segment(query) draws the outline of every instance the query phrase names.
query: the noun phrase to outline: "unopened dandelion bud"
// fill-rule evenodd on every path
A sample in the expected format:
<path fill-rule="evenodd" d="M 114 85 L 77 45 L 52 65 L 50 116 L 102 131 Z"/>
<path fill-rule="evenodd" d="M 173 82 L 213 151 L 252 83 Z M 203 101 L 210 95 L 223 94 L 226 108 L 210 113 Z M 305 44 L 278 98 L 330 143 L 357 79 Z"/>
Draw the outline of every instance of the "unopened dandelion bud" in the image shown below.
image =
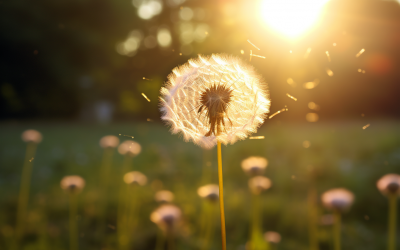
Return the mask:
<path fill-rule="evenodd" d="M 111 135 L 106 136 L 102 137 L 99 143 L 102 148 L 116 148 L 118 146 L 119 142 L 119 138 L 115 136 Z"/>
<path fill-rule="evenodd" d="M 156 192 L 155 196 L 155 200 L 160 203 L 171 203 L 174 199 L 174 195 L 171 191 L 165 190 L 161 190 L 157 192 Z"/>
<path fill-rule="evenodd" d="M 380 178 L 377 183 L 377 187 L 383 195 L 390 195 L 392 194 L 400 196 L 400 175 L 396 174 L 387 174 Z"/>
<path fill-rule="evenodd" d="M 76 194 L 80 193 L 83 189 L 85 185 L 85 181 L 82 177 L 75 175 L 71 175 L 73 176 L 66 176 L 61 180 L 60 185 L 63 190 L 70 194 Z"/>
<path fill-rule="evenodd" d="M 23 132 L 21 136 L 23 141 L 29 143 L 27 142 L 32 142 L 37 144 L 41 142 L 42 140 L 42 134 L 35 130 L 31 129 Z"/>
<path fill-rule="evenodd" d="M 212 202 L 216 202 L 218 200 L 219 196 L 219 189 L 218 185 L 214 184 L 209 184 L 198 188 L 197 192 L 200 197 Z"/>
<path fill-rule="evenodd" d="M 142 173 L 138 171 L 131 171 L 133 172 L 129 172 L 124 175 L 123 179 L 126 184 L 133 185 L 137 185 L 142 186 L 146 185 L 147 181 L 147 177 Z"/>
<path fill-rule="evenodd" d="M 257 195 L 266 190 L 270 188 L 272 184 L 270 180 L 266 177 L 262 176 L 255 176 L 250 179 L 248 183 L 250 189 L 252 193 L 257 194 Z"/>
<path fill-rule="evenodd" d="M 181 219 L 182 213 L 180 209 L 177 206 L 169 204 L 166 204 L 161 206 L 154 211 L 150 216 L 150 220 L 157 225 L 160 229 L 166 233 L 175 231 L 179 224 Z"/>
<path fill-rule="evenodd" d="M 336 188 L 338 189 L 333 189 L 329 190 L 322 194 L 321 199 L 323 204 L 326 208 L 335 210 L 341 212 L 347 211 L 351 206 L 354 200 L 354 197 L 353 193 L 343 188 Z"/>
<path fill-rule="evenodd" d="M 119 145 L 118 150 L 118 152 L 122 155 L 127 155 L 132 157 L 136 156 L 141 152 L 141 148 L 140 144 L 134 141 L 130 140 L 127 140 L 125 141 Z"/>
<path fill-rule="evenodd" d="M 264 239 L 268 242 L 278 244 L 281 240 L 281 235 L 278 233 L 273 231 L 269 231 L 264 234 Z"/>
<path fill-rule="evenodd" d="M 268 160 L 262 157 L 249 157 L 242 161 L 241 165 L 243 170 L 248 174 L 252 176 L 260 175 L 263 174 L 268 164 Z"/>

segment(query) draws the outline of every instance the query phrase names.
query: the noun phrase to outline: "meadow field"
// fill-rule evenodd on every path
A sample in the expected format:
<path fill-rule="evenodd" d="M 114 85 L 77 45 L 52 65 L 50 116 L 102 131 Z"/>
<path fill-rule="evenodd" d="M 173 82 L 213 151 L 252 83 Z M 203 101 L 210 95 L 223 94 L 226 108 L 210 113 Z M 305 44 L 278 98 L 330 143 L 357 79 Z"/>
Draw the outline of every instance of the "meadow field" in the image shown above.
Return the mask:
<path fill-rule="evenodd" d="M 199 186 L 210 183 L 218 183 L 216 148 L 205 150 L 170 133 L 166 127 L 156 122 L 131 122 L 102 125 L 79 123 L 19 123 L 4 123 L 0 125 L 0 249 L 8 249 L 14 234 L 17 200 L 26 145 L 21 139 L 21 134 L 24 130 L 32 128 L 42 132 L 43 140 L 39 145 L 34 160 L 28 214 L 21 250 L 42 249 L 57 250 L 68 249 L 68 197 L 60 187 L 60 180 L 67 175 L 81 175 L 86 181 L 86 185 L 79 197 L 78 224 L 80 249 L 117 249 L 117 191 L 122 181 L 121 167 L 123 158 L 116 150 L 113 159 L 109 190 L 103 192 L 99 179 L 99 171 L 103 150 L 99 145 L 99 139 L 105 135 L 117 135 L 121 141 L 132 139 L 142 145 L 142 151 L 133 161 L 129 168 L 144 173 L 148 178 L 148 184 L 135 190 L 136 200 L 139 205 L 135 226 L 131 233 L 132 249 L 154 249 L 158 231 L 157 226 L 149 220 L 151 212 L 159 206 L 154 199 L 155 191 L 163 189 L 172 191 L 176 197 L 173 203 L 183 210 L 183 222 L 179 228 L 175 246 L 177 250 L 200 249 L 201 241 L 199 233 L 204 216 L 202 200 L 196 192 Z M 282 240 L 276 247 L 281 250 L 290 249 L 309 249 L 307 195 L 309 188 L 314 188 L 318 191 L 319 217 L 331 213 L 320 206 L 320 194 L 330 188 L 344 187 L 355 193 L 355 201 L 350 211 L 343 216 L 342 239 L 344 249 L 385 249 L 388 205 L 386 200 L 376 188 L 376 181 L 384 174 L 397 172 L 400 165 L 400 121 L 369 121 L 370 126 L 364 130 L 365 121 L 314 123 L 285 123 L 272 119 L 263 125 L 255 136 L 265 136 L 265 139 L 240 141 L 233 145 L 223 146 L 223 159 L 227 240 L 227 248 L 234 250 L 244 249 L 249 237 L 249 223 L 251 215 L 248 177 L 241 168 L 241 161 L 250 156 L 264 156 L 269 162 L 265 175 L 272 181 L 272 187 L 261 195 L 262 227 L 264 231 L 275 231 L 281 234 Z M 331 224 L 321 221 L 318 228 L 320 249 L 332 249 Z M 214 216 L 215 227 L 209 249 L 220 249 L 219 216 L 218 203 L 215 203 Z M 104 223 L 100 218 L 99 208 L 104 200 L 107 204 Z"/>

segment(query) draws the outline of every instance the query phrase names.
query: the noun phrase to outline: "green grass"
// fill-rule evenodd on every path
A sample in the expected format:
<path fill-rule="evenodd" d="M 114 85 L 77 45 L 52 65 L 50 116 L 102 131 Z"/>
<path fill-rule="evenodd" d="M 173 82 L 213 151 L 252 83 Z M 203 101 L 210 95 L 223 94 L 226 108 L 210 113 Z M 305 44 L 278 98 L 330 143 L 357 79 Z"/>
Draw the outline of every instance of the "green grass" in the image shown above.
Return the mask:
<path fill-rule="evenodd" d="M 198 237 L 202 202 L 196 193 L 199 186 L 210 182 L 217 183 L 217 162 L 216 148 L 205 154 L 202 149 L 190 142 L 186 144 L 178 135 L 171 135 L 166 127 L 160 124 L 149 122 L 116 124 L 106 126 L 72 123 L 58 123 L 0 124 L 0 249 L 6 249 L 11 239 L 16 216 L 16 206 L 20 177 L 26 145 L 22 142 L 20 135 L 25 129 L 33 128 L 42 132 L 43 138 L 34 160 L 28 220 L 26 224 L 26 233 L 23 241 L 24 249 L 40 249 L 41 242 L 46 241 L 50 250 L 68 249 L 68 197 L 59 187 L 60 179 L 66 175 L 77 174 L 86 179 L 87 184 L 79 199 L 78 225 L 80 233 L 80 249 L 101 249 L 106 241 L 109 247 L 103 249 L 116 249 L 116 227 L 117 195 L 112 195 L 122 180 L 120 172 L 123 157 L 116 152 L 114 159 L 113 171 L 109 197 L 105 197 L 98 187 L 99 173 L 102 151 L 98 143 L 103 135 L 132 135 L 142 146 L 142 153 L 134 159 L 131 169 L 141 171 L 149 177 L 149 184 L 142 189 L 139 226 L 132 234 L 136 249 L 154 249 L 157 229 L 149 219 L 150 213 L 159 205 L 153 200 L 154 192 L 151 182 L 157 179 L 162 181 L 165 188 L 175 193 L 175 203 L 183 210 L 184 220 L 176 249 L 199 249 L 201 243 Z M 222 148 L 224 173 L 227 240 L 228 249 L 242 249 L 249 238 L 250 208 L 251 198 L 247 185 L 248 178 L 241 169 L 239 162 L 250 155 L 259 155 L 268 158 L 269 164 L 265 175 L 273 181 L 273 187 L 261 195 L 263 231 L 278 231 L 283 236 L 279 249 L 308 249 L 307 220 L 307 190 L 311 182 L 316 184 L 319 195 L 329 188 L 344 187 L 354 192 L 356 197 L 354 206 L 343 218 L 343 249 L 384 249 L 386 244 L 387 212 L 387 201 L 376 189 L 375 183 L 383 174 L 400 172 L 400 123 L 396 121 L 374 121 L 368 129 L 362 130 L 363 122 L 300 124 L 281 123 L 271 120 L 256 133 L 266 137 L 262 140 L 245 140 Z M 101 237 L 98 210 L 99 199 L 109 199 L 107 219 L 106 237 Z M 321 249 L 331 249 L 331 226 L 320 226 Z M 210 249 L 220 249 L 220 233 L 217 225 Z M 308 149 L 301 145 L 306 139 L 312 143 Z M 203 168 L 205 159 L 211 162 L 211 168 Z M 121 140 L 130 138 L 119 136 Z M 320 213 L 330 213 L 322 209 Z"/>

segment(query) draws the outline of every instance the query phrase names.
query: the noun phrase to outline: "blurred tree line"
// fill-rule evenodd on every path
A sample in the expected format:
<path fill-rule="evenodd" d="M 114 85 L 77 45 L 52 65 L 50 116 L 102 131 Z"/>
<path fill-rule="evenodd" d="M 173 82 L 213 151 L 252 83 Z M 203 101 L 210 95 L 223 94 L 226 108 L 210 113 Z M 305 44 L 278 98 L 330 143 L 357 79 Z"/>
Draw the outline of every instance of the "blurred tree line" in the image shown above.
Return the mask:
<path fill-rule="evenodd" d="M 320 119 L 359 118 L 362 113 L 370 117 L 398 117 L 400 101 L 399 71 L 400 41 L 400 5 L 395 1 L 361 0 L 331 0 L 326 6 L 319 24 L 295 40 L 285 38 L 261 23 L 262 12 L 258 8 L 260 1 L 230 0 L 151 0 L 158 3 L 159 13 L 149 18 L 140 18 L 140 11 L 150 11 L 142 6 L 152 1 L 130 0 L 107 1 L 103 0 L 36 0 L 0 1 L 0 120 L 17 119 L 73 119 L 93 120 L 96 113 L 110 115 L 116 120 L 135 119 L 158 119 L 158 90 L 173 68 L 198 54 L 229 53 L 248 59 L 250 50 L 257 51 L 247 42 L 248 38 L 261 49 L 258 53 L 267 59 L 253 58 L 251 62 L 268 82 L 272 101 L 271 112 L 276 111 L 287 105 L 290 112 L 280 115 L 279 119 L 304 120 L 305 114 L 309 111 L 308 105 L 311 100 L 320 106 Z M 115 48 L 128 37 L 132 30 L 138 31 L 141 37 L 134 54 L 123 55 Z M 156 44 L 161 27 L 170 30 L 172 42 L 166 48 Z M 192 38 L 189 33 L 197 32 L 199 26 L 206 27 L 205 39 Z M 303 89 L 302 84 L 318 78 L 320 85 L 314 89 Z M 307 48 L 312 48 L 309 58 L 305 61 L 304 54 Z M 354 55 L 364 47 L 366 52 L 357 59 Z M 287 97 L 286 92 L 298 98 L 297 103 Z M 333 77 L 326 74 L 327 67 L 334 72 Z M 327 60 L 325 51 L 330 51 L 331 63 Z M 296 84 L 287 84 L 287 78 L 292 78 Z M 151 102 L 141 97 L 144 92 Z M 365 74 L 358 72 L 358 68 L 365 70 Z"/>

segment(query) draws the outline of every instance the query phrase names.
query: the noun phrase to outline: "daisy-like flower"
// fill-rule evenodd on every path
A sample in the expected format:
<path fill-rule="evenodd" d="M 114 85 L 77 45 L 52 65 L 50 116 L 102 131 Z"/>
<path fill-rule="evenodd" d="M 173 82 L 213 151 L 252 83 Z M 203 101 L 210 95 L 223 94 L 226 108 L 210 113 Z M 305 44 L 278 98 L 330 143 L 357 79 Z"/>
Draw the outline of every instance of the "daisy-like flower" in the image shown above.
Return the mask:
<path fill-rule="evenodd" d="M 272 184 L 270 180 L 266 177 L 262 176 L 255 176 L 250 179 L 248 183 L 249 185 L 250 190 L 255 194 L 260 194 L 261 192 L 270 188 Z"/>
<path fill-rule="evenodd" d="M 118 152 L 122 155 L 128 155 L 132 157 L 136 156 L 141 152 L 141 148 L 140 144 L 132 140 L 127 140 L 125 141 L 119 145 L 118 150 Z"/>
<path fill-rule="evenodd" d="M 163 231 L 167 233 L 168 232 L 173 232 L 177 227 L 181 219 L 182 213 L 180 209 L 177 206 L 169 204 L 165 204 L 156 209 L 150 216 L 150 220 L 154 223 Z"/>
<path fill-rule="evenodd" d="M 107 136 L 102 137 L 99 143 L 102 148 L 116 148 L 118 146 L 119 142 L 119 138 L 115 136 L 111 135 L 107 135 Z"/>
<path fill-rule="evenodd" d="M 198 188 L 197 192 L 199 196 L 203 198 L 212 202 L 214 202 L 218 200 L 219 196 L 219 189 L 218 185 L 214 184 L 209 184 Z"/>
<path fill-rule="evenodd" d="M 398 197 L 400 194 L 400 175 L 396 174 L 387 174 L 380 178 L 377 183 L 377 188 L 379 189 L 382 194 L 386 195 L 397 194 Z"/>
<path fill-rule="evenodd" d="M 32 142 L 37 144 L 41 142 L 42 140 L 42 134 L 39 132 L 35 130 L 31 129 L 24 131 L 21 136 L 23 141 L 26 142 Z"/>
<path fill-rule="evenodd" d="M 241 165 L 243 170 L 247 173 L 252 176 L 259 175 L 263 174 L 263 173 L 266 168 L 268 164 L 268 160 L 262 157 L 249 157 L 242 161 Z"/>
<path fill-rule="evenodd" d="M 147 177 L 142 173 L 138 171 L 131 171 L 133 172 L 129 172 L 124 175 L 123 179 L 126 184 L 133 185 L 138 185 L 142 186 L 146 185 L 147 181 Z"/>
<path fill-rule="evenodd" d="M 81 177 L 76 175 L 72 175 L 70 176 L 66 176 L 61 180 L 60 184 L 61 188 L 67 192 L 67 193 L 74 194 L 80 193 L 83 189 L 85 185 L 85 180 Z"/>
<path fill-rule="evenodd" d="M 233 143 L 240 139 L 245 139 L 250 133 L 254 133 L 261 124 L 269 111 L 270 103 L 267 86 L 251 66 L 245 64 L 239 59 L 232 56 L 216 54 L 207 57 L 200 54 L 198 58 L 189 60 L 186 64 L 175 68 L 169 76 L 167 82 L 160 92 L 162 119 L 171 126 L 171 133 L 181 133 L 185 141 L 191 141 L 205 148 L 210 148 L 216 145 L 218 141 L 224 144 Z"/>
<path fill-rule="evenodd" d="M 161 191 L 156 192 L 155 196 L 155 200 L 160 203 L 169 203 L 173 201 L 174 199 L 174 195 L 171 191 L 165 190 L 159 190 Z"/>
<path fill-rule="evenodd" d="M 336 188 L 338 189 L 333 189 L 329 190 L 322 194 L 321 198 L 323 205 L 327 208 L 339 211 L 339 212 L 343 212 L 349 209 L 352 204 L 354 200 L 354 196 L 353 193 L 346 189 L 342 188 Z"/>

